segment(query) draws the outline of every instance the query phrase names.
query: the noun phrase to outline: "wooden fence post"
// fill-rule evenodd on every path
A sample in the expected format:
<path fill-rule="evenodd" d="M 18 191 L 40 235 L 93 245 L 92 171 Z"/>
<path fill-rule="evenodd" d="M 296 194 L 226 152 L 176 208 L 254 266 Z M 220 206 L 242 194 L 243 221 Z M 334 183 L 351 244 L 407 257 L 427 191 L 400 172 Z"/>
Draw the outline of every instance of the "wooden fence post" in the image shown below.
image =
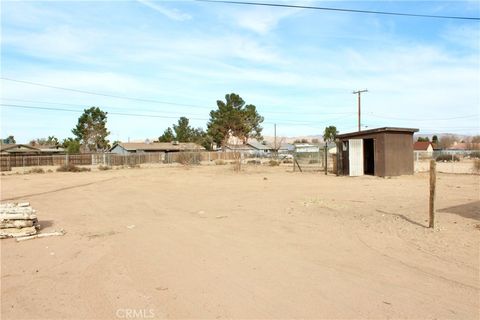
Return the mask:
<path fill-rule="evenodd" d="M 436 163 L 434 159 L 430 160 L 430 185 L 429 206 L 429 228 L 434 228 L 434 210 L 435 212 L 434 203 L 435 199 L 436 179 Z"/>
<path fill-rule="evenodd" d="M 329 174 L 328 173 L 328 147 L 326 143 L 324 148 L 325 152 L 324 150 L 324 155 L 325 161 L 324 159 L 325 165 L 325 175 Z"/>

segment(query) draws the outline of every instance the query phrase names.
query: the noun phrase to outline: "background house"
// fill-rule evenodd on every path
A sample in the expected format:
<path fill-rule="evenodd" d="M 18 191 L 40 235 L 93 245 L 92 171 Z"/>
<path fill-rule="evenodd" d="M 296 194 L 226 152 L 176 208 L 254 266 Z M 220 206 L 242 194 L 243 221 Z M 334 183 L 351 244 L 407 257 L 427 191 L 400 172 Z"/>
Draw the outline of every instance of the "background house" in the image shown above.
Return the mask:
<path fill-rule="evenodd" d="M 169 152 L 192 151 L 201 151 L 205 150 L 205 148 L 195 143 L 169 142 L 161 142 L 147 143 L 117 143 L 112 146 L 109 151 L 112 153 L 119 154 L 145 153 L 158 152 L 163 152 L 167 153 Z"/>
<path fill-rule="evenodd" d="M 308 152 L 314 153 L 318 153 L 320 149 L 319 145 L 312 144 L 306 143 L 300 143 L 298 144 L 294 144 L 295 148 L 295 152 L 300 153 L 310 153 Z"/>
<path fill-rule="evenodd" d="M 414 144 L 414 151 L 422 151 L 427 153 L 431 155 L 433 153 L 434 149 L 433 145 L 431 142 L 427 141 L 416 141 Z"/>
<path fill-rule="evenodd" d="M 29 145 L 23 144 L 0 144 L 0 154 L 5 155 L 3 154 L 10 155 L 37 155 L 41 153 L 40 149 Z"/>

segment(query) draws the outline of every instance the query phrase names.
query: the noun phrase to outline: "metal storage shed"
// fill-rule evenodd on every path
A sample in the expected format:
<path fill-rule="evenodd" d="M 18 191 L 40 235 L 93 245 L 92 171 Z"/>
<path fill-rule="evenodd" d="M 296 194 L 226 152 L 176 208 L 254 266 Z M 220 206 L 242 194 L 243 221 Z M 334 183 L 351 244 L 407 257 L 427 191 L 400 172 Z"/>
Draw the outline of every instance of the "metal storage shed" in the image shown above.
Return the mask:
<path fill-rule="evenodd" d="M 413 143 L 413 133 L 419 129 L 406 128 L 382 127 L 384 128 L 373 129 L 343 134 L 337 136 L 337 154 L 338 174 L 343 175 L 358 176 L 362 175 L 389 176 L 408 175 L 413 174 L 414 170 Z"/>

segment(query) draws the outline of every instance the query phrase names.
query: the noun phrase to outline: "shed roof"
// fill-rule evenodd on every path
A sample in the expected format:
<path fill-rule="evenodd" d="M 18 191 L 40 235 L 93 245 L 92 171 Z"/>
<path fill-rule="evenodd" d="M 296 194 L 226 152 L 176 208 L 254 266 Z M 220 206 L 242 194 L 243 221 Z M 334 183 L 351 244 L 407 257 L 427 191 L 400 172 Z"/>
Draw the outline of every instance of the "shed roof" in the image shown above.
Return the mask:
<path fill-rule="evenodd" d="M 419 131 L 419 129 L 413 128 L 409 128 L 389 127 L 381 127 L 383 128 L 378 128 L 361 131 L 359 131 L 348 133 L 337 135 L 337 138 L 341 139 L 348 138 L 360 137 L 366 135 L 385 132 L 386 133 L 390 132 L 395 133 L 408 133 L 412 134 Z"/>

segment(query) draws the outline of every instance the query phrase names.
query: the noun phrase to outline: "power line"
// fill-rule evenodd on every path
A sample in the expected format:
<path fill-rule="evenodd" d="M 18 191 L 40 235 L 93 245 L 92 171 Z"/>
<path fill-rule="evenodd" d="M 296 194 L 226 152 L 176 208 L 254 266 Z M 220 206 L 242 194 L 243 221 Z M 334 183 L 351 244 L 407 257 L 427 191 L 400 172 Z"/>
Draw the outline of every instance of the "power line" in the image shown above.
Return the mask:
<path fill-rule="evenodd" d="M 426 119 L 410 118 L 405 118 L 387 117 L 379 115 L 367 114 L 368 116 L 377 118 L 393 120 L 406 121 L 442 121 L 447 120 L 462 119 L 476 117 L 480 116 L 478 114 L 470 115 L 460 116 L 445 118 L 430 118 Z"/>
<path fill-rule="evenodd" d="M 452 16 L 436 15 L 423 14 L 405 13 L 399 12 L 377 11 L 365 10 L 342 8 L 323 7 L 313 6 L 292 5 L 286 4 L 271 3 L 253 2 L 235 1 L 213 0 L 193 0 L 198 2 L 219 3 L 241 5 L 263 6 L 289 8 L 318 10 L 329 11 L 345 12 L 365 14 L 376 14 L 380 15 L 401 16 L 410 17 L 425 18 L 448 19 L 465 20 L 469 20 L 480 21 L 479 17 Z"/>
<path fill-rule="evenodd" d="M 3 98 L 2 96 L 1 100 L 12 101 L 25 102 L 29 103 L 42 104 L 53 105 L 68 106 L 85 108 L 87 106 L 84 104 L 62 103 L 58 102 L 41 101 L 37 100 L 24 99 L 4 98 Z M 158 112 L 160 113 L 181 115 L 182 113 L 183 112 L 175 111 L 159 111 L 148 109 L 143 109 L 135 108 L 136 111 L 154 112 Z M 126 108 L 107 106 L 102 104 L 102 108 L 110 109 L 123 110 Z M 190 113 L 190 112 L 187 114 L 197 116 L 201 116 L 201 114 L 195 113 Z"/>
<path fill-rule="evenodd" d="M 275 123 L 270 121 L 273 121 L 288 126 L 304 126 L 314 128 L 322 128 L 318 126 L 313 126 L 312 124 L 318 124 L 335 121 L 346 118 L 348 117 L 341 117 L 343 118 L 326 120 L 322 122 L 312 122 L 289 120 L 285 120 L 279 121 L 275 119 L 272 119 L 269 121 L 264 121 L 265 124 L 272 124 Z M 77 110 L 62 108 L 47 107 L 35 106 L 31 106 L 15 104 L 8 104 L 0 103 L 0 107 L 4 107 L 39 110 L 56 111 L 67 112 L 80 113 L 85 112 L 82 110 Z M 127 113 L 119 112 L 112 112 L 108 111 L 108 114 L 112 115 L 127 116 L 153 118 L 174 119 L 178 119 L 178 116 L 168 116 L 152 114 Z M 190 120 L 208 121 L 210 119 L 204 118 L 193 118 L 189 117 Z M 284 121 L 291 121 L 294 123 L 288 122 Z"/>
<path fill-rule="evenodd" d="M 61 108 L 45 107 L 33 106 L 29 106 L 13 104 L 6 104 L 0 103 L 0 106 L 5 107 L 17 108 L 28 109 L 36 109 L 40 110 L 59 111 L 68 112 L 81 113 L 85 111 L 83 110 L 76 110 Z M 115 112 L 108 112 L 108 114 L 124 116 L 145 117 L 161 118 L 170 119 L 178 119 L 178 116 L 165 116 L 150 114 L 127 113 Z M 205 121 L 209 119 L 204 118 L 190 118 L 188 119 L 195 120 L 200 120 Z"/>
<path fill-rule="evenodd" d="M 55 105 L 66 106 L 81 107 L 85 109 L 86 105 L 82 104 L 64 103 L 45 101 L 25 99 L 5 98 L 2 97 L 1 100 L 23 102 L 39 104 Z M 316 112 L 314 113 L 305 112 L 301 112 L 302 115 L 306 115 L 306 114 L 327 116 L 334 115 L 341 115 L 354 114 L 354 112 L 327 113 L 320 113 Z M 148 109 L 143 109 L 135 108 L 135 111 L 140 111 L 171 114 L 175 114 L 181 116 L 184 114 L 178 111 L 173 112 L 169 111 L 159 111 Z M 262 114 L 284 114 L 297 115 L 297 112 L 275 112 L 263 111 Z M 116 107 L 112 107 L 107 105 L 102 104 L 102 108 L 108 109 L 125 110 L 125 108 Z M 306 122 L 311 122 L 313 121 L 295 120 L 278 120 L 281 121 Z M 189 111 L 188 115 L 200 116 L 203 114 L 195 113 L 190 113 Z"/>
<path fill-rule="evenodd" d="M 209 109 L 212 107 L 205 106 L 186 104 L 180 103 L 176 103 L 165 101 L 132 97 L 113 95 L 99 92 L 95 92 L 70 88 L 63 87 L 35 82 L 28 81 L 9 78 L 4 77 L 0 77 L 0 79 L 13 82 L 37 86 L 79 93 L 93 95 L 108 97 L 112 97 L 118 99 L 122 99 L 129 100 L 152 103 L 172 105 L 179 106 L 197 108 L 205 109 Z M 348 114 L 351 112 L 318 113 L 302 112 L 302 114 L 321 115 L 335 115 Z M 13 100 L 20 101 L 37 103 L 56 104 L 61 104 L 57 103 L 28 100 L 18 99 L 11 99 L 1 98 L 4 100 Z M 262 113 L 279 114 L 299 114 L 296 112 L 267 111 L 266 111 Z M 68 103 L 68 105 L 76 106 L 75 105 Z M 67 105 L 66 103 L 64 104 L 61 105 Z M 334 109 L 339 109 L 337 108 L 331 108 Z"/>
<path fill-rule="evenodd" d="M 143 102 L 163 104 L 169 105 L 189 107 L 196 108 L 200 108 L 204 109 L 209 107 L 196 105 L 177 103 L 166 101 L 157 100 L 151 99 L 138 98 L 125 96 L 101 93 L 83 90 L 69 88 L 51 85 L 28 81 L 14 79 L 2 77 L 0 79 L 9 81 L 26 84 L 43 87 L 61 90 L 75 92 L 85 94 L 100 96 L 115 98 L 120 99 L 136 101 Z"/>

